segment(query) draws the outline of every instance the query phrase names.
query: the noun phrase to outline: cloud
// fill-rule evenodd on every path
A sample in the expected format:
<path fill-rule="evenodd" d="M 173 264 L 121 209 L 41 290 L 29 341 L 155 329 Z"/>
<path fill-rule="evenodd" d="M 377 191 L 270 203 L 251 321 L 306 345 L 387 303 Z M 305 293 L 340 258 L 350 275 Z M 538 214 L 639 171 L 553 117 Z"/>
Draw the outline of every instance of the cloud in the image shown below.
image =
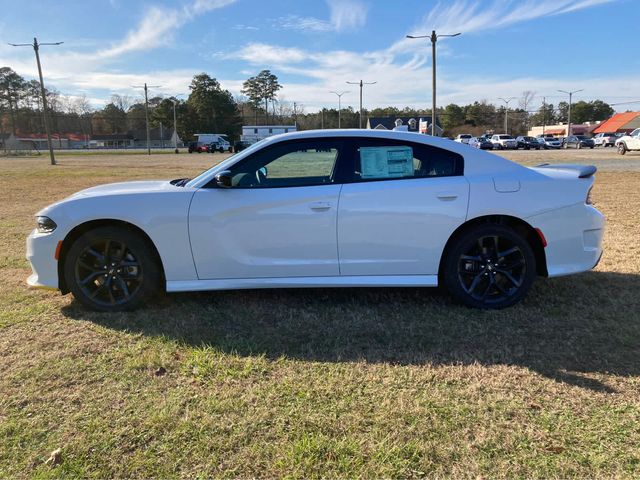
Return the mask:
<path fill-rule="evenodd" d="M 193 3 L 180 9 L 176 9 L 152 6 L 140 21 L 137 26 L 128 32 L 124 39 L 112 45 L 108 48 L 96 52 L 95 56 L 106 59 L 120 56 L 126 53 L 153 49 L 170 43 L 173 39 L 173 33 L 198 15 L 232 4 L 238 0 L 195 0 Z"/>
<path fill-rule="evenodd" d="M 313 17 L 305 17 L 293 14 L 278 18 L 274 27 L 288 30 L 293 30 L 311 32 L 329 32 L 333 31 L 338 32 L 357 30 L 365 25 L 368 12 L 368 6 L 359 0 L 326 0 L 329 7 L 329 20 L 324 20 Z"/>
<path fill-rule="evenodd" d="M 368 11 L 368 7 L 362 2 L 358 0 L 326 0 L 330 8 L 330 15 L 331 23 L 334 27 L 336 31 L 341 31 L 360 28 L 365 25 Z"/>
<path fill-rule="evenodd" d="M 451 2 L 438 2 L 419 26 L 422 32 L 427 25 L 444 33 L 453 33 L 457 32 L 468 33 L 500 28 L 513 24 L 529 21 L 541 17 L 561 14 L 611 2 L 615 0 L 495 0 L 491 3 L 466 0 L 455 0 Z"/>

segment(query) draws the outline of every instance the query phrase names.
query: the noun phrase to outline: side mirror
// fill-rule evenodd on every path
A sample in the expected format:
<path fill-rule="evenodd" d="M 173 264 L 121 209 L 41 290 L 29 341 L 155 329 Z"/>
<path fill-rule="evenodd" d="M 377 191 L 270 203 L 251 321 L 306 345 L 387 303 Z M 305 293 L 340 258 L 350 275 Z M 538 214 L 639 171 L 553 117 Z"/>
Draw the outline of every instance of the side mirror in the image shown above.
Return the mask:
<path fill-rule="evenodd" d="M 230 171 L 226 170 L 216 174 L 215 179 L 216 185 L 220 188 L 231 188 L 232 186 L 232 178 L 233 178 Z"/>

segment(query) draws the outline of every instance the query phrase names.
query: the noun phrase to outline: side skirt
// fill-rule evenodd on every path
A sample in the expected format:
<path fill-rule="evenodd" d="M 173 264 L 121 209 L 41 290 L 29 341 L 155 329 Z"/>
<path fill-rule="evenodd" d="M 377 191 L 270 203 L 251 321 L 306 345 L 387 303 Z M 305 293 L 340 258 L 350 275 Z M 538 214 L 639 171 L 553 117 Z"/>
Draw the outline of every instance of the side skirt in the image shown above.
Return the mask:
<path fill-rule="evenodd" d="M 277 288 L 308 288 L 333 287 L 438 287 L 438 275 L 389 275 L 387 276 L 350 276 L 263 278 L 228 279 L 173 281 L 166 281 L 166 292 L 206 291 L 213 290 L 250 289 Z"/>

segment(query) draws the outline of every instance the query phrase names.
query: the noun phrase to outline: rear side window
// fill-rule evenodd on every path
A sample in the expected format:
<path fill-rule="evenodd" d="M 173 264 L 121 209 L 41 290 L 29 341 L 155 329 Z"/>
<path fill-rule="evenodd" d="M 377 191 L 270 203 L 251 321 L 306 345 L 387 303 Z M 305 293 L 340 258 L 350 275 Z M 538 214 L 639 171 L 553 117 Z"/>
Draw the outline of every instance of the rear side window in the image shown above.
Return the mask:
<path fill-rule="evenodd" d="M 351 156 L 353 160 L 352 181 L 367 181 L 437 177 L 463 175 L 463 157 L 455 152 L 433 146 L 410 142 L 404 142 L 395 140 L 355 138 L 351 147 Z"/>

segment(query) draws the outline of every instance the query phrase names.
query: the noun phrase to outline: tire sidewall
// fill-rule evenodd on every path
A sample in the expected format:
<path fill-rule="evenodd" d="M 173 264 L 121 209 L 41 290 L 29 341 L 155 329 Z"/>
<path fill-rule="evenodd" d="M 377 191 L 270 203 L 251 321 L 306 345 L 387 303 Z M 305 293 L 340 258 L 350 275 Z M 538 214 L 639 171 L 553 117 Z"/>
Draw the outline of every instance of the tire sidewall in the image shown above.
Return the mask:
<path fill-rule="evenodd" d="M 523 299 L 531 287 L 536 275 L 536 263 L 533 251 L 526 239 L 521 236 L 509 227 L 502 225 L 494 225 L 489 224 L 475 227 L 464 233 L 455 240 L 453 245 L 447 252 L 441 277 L 442 282 L 455 300 L 470 307 L 484 309 L 499 309 L 511 306 Z M 458 259 L 481 237 L 496 235 L 508 239 L 521 249 L 525 262 L 525 273 L 522 284 L 514 295 L 500 302 L 494 303 L 485 303 L 471 297 L 463 288 L 458 278 Z"/>
<path fill-rule="evenodd" d="M 121 311 L 134 309 L 140 306 L 150 299 L 153 295 L 159 292 L 161 283 L 161 271 L 157 260 L 152 252 L 153 248 L 149 243 L 138 234 L 125 228 L 117 227 L 99 227 L 83 234 L 75 240 L 65 257 L 64 264 L 64 273 L 66 284 L 73 295 L 78 301 L 91 310 L 102 311 Z M 128 302 L 120 305 L 106 306 L 94 303 L 81 289 L 75 279 L 75 267 L 78 256 L 95 241 L 106 239 L 114 240 L 125 243 L 142 266 L 143 278 L 141 286 Z"/>

